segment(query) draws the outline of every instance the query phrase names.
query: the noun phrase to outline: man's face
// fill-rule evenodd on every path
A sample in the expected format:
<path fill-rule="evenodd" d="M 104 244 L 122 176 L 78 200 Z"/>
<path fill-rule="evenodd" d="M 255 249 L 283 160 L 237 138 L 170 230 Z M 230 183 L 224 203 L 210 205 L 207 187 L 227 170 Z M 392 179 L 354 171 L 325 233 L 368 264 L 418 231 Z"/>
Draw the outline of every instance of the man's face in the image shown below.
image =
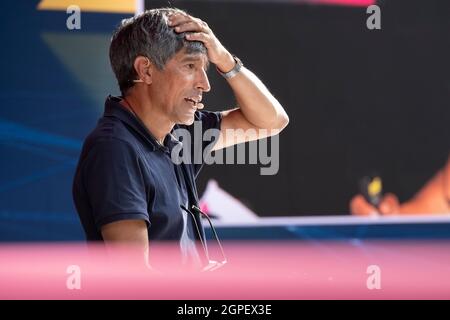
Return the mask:
<path fill-rule="evenodd" d="M 207 55 L 202 53 L 195 53 L 187 54 L 183 48 L 170 59 L 167 61 L 163 71 L 155 70 L 152 75 L 152 83 L 151 94 L 153 102 L 164 112 L 171 121 L 177 124 L 191 125 L 194 120 L 194 114 L 198 107 L 197 103 L 201 102 L 203 92 L 207 92 L 211 89 L 206 72 L 209 64 Z"/>

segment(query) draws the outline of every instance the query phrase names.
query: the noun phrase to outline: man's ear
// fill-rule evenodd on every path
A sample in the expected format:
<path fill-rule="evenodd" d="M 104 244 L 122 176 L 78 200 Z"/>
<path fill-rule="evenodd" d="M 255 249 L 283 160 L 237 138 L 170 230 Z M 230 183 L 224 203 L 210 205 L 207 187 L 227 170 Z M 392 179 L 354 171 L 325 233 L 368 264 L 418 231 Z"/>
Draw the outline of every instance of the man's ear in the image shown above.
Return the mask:
<path fill-rule="evenodd" d="M 134 62 L 134 68 L 137 74 L 137 78 L 134 82 L 142 82 L 147 84 L 151 84 L 152 82 L 152 74 L 154 66 L 148 58 L 143 56 L 137 56 Z"/>

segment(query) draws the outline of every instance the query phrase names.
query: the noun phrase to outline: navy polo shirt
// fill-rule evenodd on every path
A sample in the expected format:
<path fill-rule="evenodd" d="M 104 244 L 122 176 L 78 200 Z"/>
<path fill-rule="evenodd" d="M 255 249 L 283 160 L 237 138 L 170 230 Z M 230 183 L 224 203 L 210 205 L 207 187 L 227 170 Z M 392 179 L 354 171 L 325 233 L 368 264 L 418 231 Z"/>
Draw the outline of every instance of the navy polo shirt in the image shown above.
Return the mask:
<path fill-rule="evenodd" d="M 182 252 L 186 254 L 193 249 L 193 245 L 198 236 L 193 217 L 182 210 L 179 206 L 182 204 L 189 208 L 198 201 L 195 180 L 203 164 L 175 164 L 171 158 L 171 151 L 180 142 L 171 134 L 166 135 L 163 147 L 158 143 L 141 121 L 120 104 L 120 98 L 109 96 L 106 100 L 104 114 L 93 131 L 85 140 L 77 167 L 73 185 L 73 196 L 75 205 L 88 240 L 102 240 L 101 227 L 109 223 L 121 220 L 134 219 L 145 220 L 148 226 L 148 235 L 150 240 L 171 240 L 178 241 Z M 197 111 L 195 115 L 195 121 L 201 121 L 203 132 L 211 128 L 220 129 L 221 114 L 217 112 Z M 173 129 L 183 127 L 192 132 L 191 144 L 194 145 L 194 138 L 201 140 L 197 143 L 203 150 L 211 143 L 201 141 L 202 137 L 193 135 L 193 126 L 177 126 Z M 199 217 L 195 216 L 199 224 L 201 237 L 203 233 Z"/>

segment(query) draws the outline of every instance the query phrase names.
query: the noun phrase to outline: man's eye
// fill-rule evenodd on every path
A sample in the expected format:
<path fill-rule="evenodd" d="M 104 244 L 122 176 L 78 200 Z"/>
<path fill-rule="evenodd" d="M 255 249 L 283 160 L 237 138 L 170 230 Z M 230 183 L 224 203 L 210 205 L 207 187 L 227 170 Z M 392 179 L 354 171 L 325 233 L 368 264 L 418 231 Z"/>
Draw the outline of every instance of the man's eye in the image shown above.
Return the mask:
<path fill-rule="evenodd" d="M 193 64 L 187 64 L 187 67 L 190 69 L 194 69 L 195 67 L 195 65 Z"/>

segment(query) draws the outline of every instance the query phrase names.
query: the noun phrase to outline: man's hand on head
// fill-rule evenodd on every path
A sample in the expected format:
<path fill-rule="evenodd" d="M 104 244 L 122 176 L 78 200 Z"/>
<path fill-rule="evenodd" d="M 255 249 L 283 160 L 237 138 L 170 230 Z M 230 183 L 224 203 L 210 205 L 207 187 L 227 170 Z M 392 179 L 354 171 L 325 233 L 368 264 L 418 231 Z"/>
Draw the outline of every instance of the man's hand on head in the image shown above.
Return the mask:
<path fill-rule="evenodd" d="M 183 13 L 173 13 L 168 16 L 169 26 L 174 28 L 175 32 L 180 33 L 186 32 L 186 40 L 191 41 L 200 41 L 205 45 L 209 61 L 214 64 L 223 72 L 229 72 L 235 65 L 235 61 L 232 56 L 220 42 L 209 27 L 207 23 L 199 19 Z"/>
<path fill-rule="evenodd" d="M 220 126 L 221 137 L 212 150 L 217 150 L 241 143 L 253 141 L 276 135 L 287 126 L 289 119 L 288 115 L 279 102 L 256 75 L 243 66 L 236 76 L 226 77 L 239 107 L 221 112 L 222 119 Z M 174 32 L 186 34 L 186 41 L 198 41 L 204 44 L 207 50 L 207 59 L 223 74 L 232 71 L 236 66 L 237 61 L 221 43 L 204 21 L 184 13 L 176 13 L 168 15 L 168 25 L 174 28 Z M 247 134 L 250 132 L 257 134 Z"/>

